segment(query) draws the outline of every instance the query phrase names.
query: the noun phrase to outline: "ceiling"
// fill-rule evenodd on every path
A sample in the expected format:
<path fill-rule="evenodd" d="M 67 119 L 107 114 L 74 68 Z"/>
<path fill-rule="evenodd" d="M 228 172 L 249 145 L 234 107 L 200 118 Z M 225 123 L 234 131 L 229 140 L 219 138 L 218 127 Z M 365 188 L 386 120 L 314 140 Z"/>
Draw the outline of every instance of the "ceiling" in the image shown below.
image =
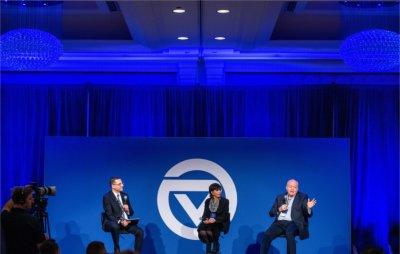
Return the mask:
<path fill-rule="evenodd" d="M 62 40 L 64 51 L 58 62 L 46 69 L 50 71 L 103 72 L 165 72 L 176 71 L 181 80 L 193 80 L 201 69 L 205 68 L 210 79 L 222 79 L 223 72 L 333 72 L 340 73 L 354 71 L 344 64 L 339 52 L 340 45 L 347 36 L 362 30 L 375 28 L 390 30 L 399 33 L 399 2 L 311 1 L 252 1 L 228 0 L 140 1 L 136 0 L 114 1 L 38 1 L 34 2 L 1 0 L 1 30 L 2 34 L 10 30 L 28 26 L 51 32 Z M 177 14 L 172 11 L 178 7 L 185 9 L 185 13 Z M 219 14 L 218 9 L 229 9 L 229 14 Z M 37 7 L 22 6 L 21 3 L 33 3 Z M 177 40 L 178 36 L 187 36 L 188 40 Z M 226 40 L 214 40 L 218 36 L 223 36 Z"/>
<path fill-rule="evenodd" d="M 66 49 L 77 50 L 109 50 L 114 48 L 119 51 L 154 52 L 177 49 L 230 49 L 242 52 L 268 52 L 281 45 L 286 48 L 313 47 L 318 46 L 337 47 L 338 43 L 351 33 L 370 28 L 379 28 L 399 32 L 399 5 L 379 6 L 364 8 L 347 7 L 337 1 L 222 1 L 212 1 L 208 0 L 198 1 L 65 1 L 58 5 L 30 8 L 30 15 L 46 15 L 47 21 L 51 15 L 55 21 L 49 23 L 59 24 L 57 28 L 53 28 L 65 43 Z M 16 19 L 20 16 L 27 15 L 26 12 L 21 12 L 21 6 L 14 6 L 5 9 L 3 1 L 2 16 L 2 33 L 14 28 L 19 24 Z M 176 14 L 171 11 L 178 7 L 187 10 L 182 14 Z M 216 13 L 220 9 L 227 9 L 231 12 L 227 14 Z M 190 38 L 185 41 L 176 40 L 180 35 Z M 220 41 L 214 40 L 215 36 L 222 36 L 227 39 Z"/>

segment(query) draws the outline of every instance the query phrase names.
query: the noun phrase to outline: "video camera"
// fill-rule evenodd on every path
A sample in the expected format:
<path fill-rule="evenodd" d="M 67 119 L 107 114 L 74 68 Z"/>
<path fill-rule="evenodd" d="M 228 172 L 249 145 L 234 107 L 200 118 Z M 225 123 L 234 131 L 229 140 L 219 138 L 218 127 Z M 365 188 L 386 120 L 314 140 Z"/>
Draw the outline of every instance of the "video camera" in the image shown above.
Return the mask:
<path fill-rule="evenodd" d="M 51 196 L 55 196 L 56 194 L 56 186 L 38 186 L 38 184 L 34 182 L 31 183 L 27 186 L 30 187 L 34 190 L 35 194 L 35 196 L 37 196 L 41 197 L 46 195 Z"/>
<path fill-rule="evenodd" d="M 35 202 L 34 201 L 33 211 L 41 211 L 46 209 L 47 205 L 47 198 L 44 196 L 55 196 L 56 194 L 56 186 L 38 186 L 37 182 L 33 182 L 26 186 L 29 187 L 33 189 L 34 193 L 33 197 Z"/>
<path fill-rule="evenodd" d="M 32 208 L 32 213 L 38 220 L 42 226 L 43 232 L 47 232 L 50 237 L 50 229 L 47 210 L 48 198 L 45 196 L 55 196 L 56 194 L 56 186 L 38 186 L 38 184 L 34 182 L 33 182 L 26 186 L 27 187 L 31 187 L 34 192 L 33 199 L 34 197 L 34 204 Z"/>

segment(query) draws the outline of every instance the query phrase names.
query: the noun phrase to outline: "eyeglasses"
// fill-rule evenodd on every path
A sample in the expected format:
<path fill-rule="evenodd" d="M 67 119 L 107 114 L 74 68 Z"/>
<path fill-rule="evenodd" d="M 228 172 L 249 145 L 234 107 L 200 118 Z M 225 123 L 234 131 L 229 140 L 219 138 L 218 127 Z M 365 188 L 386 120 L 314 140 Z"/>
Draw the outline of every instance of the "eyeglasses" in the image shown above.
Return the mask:
<path fill-rule="evenodd" d="M 119 186 L 123 185 L 122 181 L 121 183 L 113 183 L 113 185 L 119 185 Z"/>

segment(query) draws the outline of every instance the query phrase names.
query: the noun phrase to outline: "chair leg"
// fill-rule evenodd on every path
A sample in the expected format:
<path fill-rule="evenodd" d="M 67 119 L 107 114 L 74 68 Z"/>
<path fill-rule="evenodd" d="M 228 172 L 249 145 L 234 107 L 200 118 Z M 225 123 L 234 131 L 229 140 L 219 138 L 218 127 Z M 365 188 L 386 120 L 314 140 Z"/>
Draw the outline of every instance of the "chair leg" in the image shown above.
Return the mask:
<path fill-rule="evenodd" d="M 206 254 L 217 254 L 221 253 L 219 251 L 219 242 L 214 242 L 207 244 L 206 249 Z"/>

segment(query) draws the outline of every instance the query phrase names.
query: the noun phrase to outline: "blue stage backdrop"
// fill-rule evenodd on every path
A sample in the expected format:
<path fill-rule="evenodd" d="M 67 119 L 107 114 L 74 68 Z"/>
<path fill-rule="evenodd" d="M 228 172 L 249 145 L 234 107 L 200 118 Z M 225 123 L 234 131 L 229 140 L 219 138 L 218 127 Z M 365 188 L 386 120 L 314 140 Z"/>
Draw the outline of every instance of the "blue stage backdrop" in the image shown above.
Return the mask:
<path fill-rule="evenodd" d="M 45 168 L 45 185 L 57 185 L 57 196 L 49 198 L 49 210 L 52 235 L 59 243 L 63 253 L 84 253 L 84 247 L 89 242 L 95 240 L 104 241 L 108 250 L 112 250 L 111 234 L 101 231 L 100 215 L 102 211 L 102 195 L 109 190 L 108 182 L 110 177 L 116 175 L 122 178 L 134 208 L 136 217 L 141 217 L 140 225 L 145 231 L 145 237 L 143 254 L 196 254 L 203 253 L 204 247 L 196 237 L 195 229 L 201 215 L 209 183 L 220 182 L 223 186 L 225 196 L 230 199 L 230 210 L 232 217 L 232 225 L 229 233 L 221 239 L 222 254 L 242 254 L 259 253 L 259 241 L 264 231 L 274 220 L 267 215 L 276 195 L 284 192 L 286 181 L 291 178 L 299 179 L 300 190 L 318 201 L 310 222 L 310 238 L 304 241 L 297 240 L 299 253 L 350 253 L 350 196 L 349 143 L 347 139 L 276 139 L 254 138 L 103 138 L 55 137 L 46 139 Z M 286 253 L 285 239 L 276 239 L 272 253 Z M 121 240 L 122 248 L 132 248 L 133 236 L 125 236 Z"/>

